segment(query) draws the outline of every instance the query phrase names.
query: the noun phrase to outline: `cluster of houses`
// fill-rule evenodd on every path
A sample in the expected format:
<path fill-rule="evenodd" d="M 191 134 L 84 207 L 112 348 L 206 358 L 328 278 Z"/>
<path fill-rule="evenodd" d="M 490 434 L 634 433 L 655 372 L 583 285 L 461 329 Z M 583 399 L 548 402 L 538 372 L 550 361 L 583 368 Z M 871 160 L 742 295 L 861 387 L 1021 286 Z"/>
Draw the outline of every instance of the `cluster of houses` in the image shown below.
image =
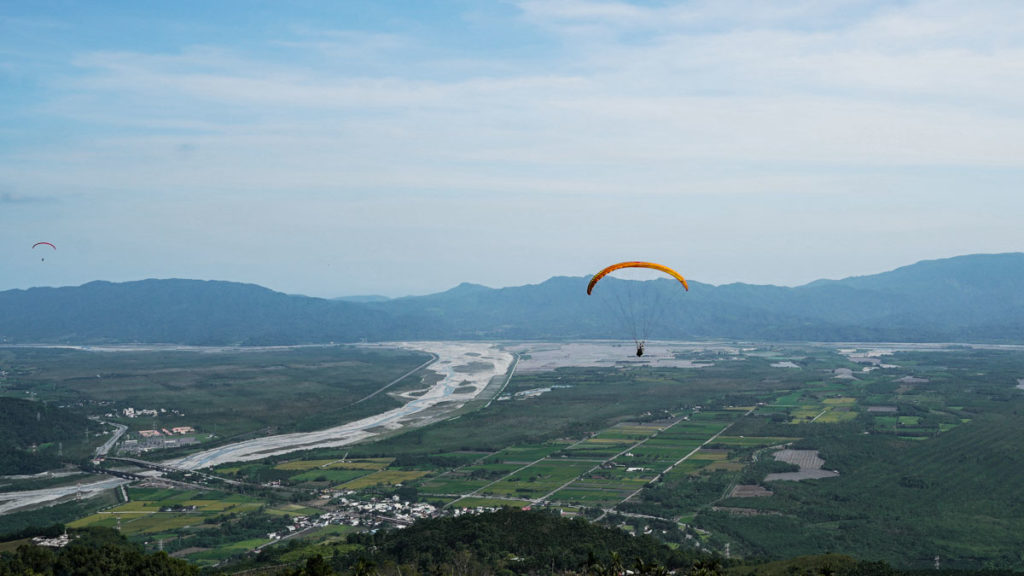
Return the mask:
<path fill-rule="evenodd" d="M 192 436 L 168 437 L 162 436 L 144 438 L 140 440 L 134 439 L 125 440 L 120 446 L 120 452 L 126 454 L 132 454 L 137 455 L 149 451 L 176 448 L 198 444 L 198 440 Z"/>
<path fill-rule="evenodd" d="M 268 533 L 267 538 L 271 540 L 277 540 L 309 529 L 323 527 L 333 524 L 337 525 L 344 524 L 359 526 L 358 519 L 354 520 L 349 516 L 342 512 L 325 512 L 314 517 L 298 516 L 292 519 L 292 523 L 284 527 L 281 531 Z"/>
<path fill-rule="evenodd" d="M 139 435 L 145 438 L 157 437 L 162 435 L 166 436 L 191 434 L 195 432 L 194 428 L 190 426 L 182 426 L 180 427 L 175 427 L 169 430 L 166 428 L 162 428 L 159 430 L 151 429 L 153 430 L 143 430 L 139 431 Z"/>
<path fill-rule="evenodd" d="M 125 407 L 122 411 L 123 416 L 129 418 L 135 418 L 147 416 L 155 417 L 161 414 L 171 414 L 177 416 L 184 416 L 184 414 L 175 409 L 168 410 L 164 408 L 156 409 L 136 409 L 133 407 Z M 114 418 L 113 412 L 105 415 L 107 418 Z"/>
<path fill-rule="evenodd" d="M 339 506 L 339 510 L 336 514 L 340 514 L 343 523 L 355 526 L 367 526 L 371 527 L 394 524 L 401 526 L 409 525 L 418 519 L 437 516 L 437 508 L 427 503 L 416 503 L 403 501 L 397 496 L 383 499 L 373 498 L 369 500 L 352 500 L 343 496 L 332 501 Z"/>
<path fill-rule="evenodd" d="M 51 538 L 40 536 L 33 537 L 32 541 L 35 545 L 52 548 L 62 548 L 70 542 L 71 538 L 65 529 L 65 532 L 57 537 Z"/>
<path fill-rule="evenodd" d="M 335 511 L 325 512 L 315 517 L 298 516 L 293 519 L 291 524 L 279 531 L 266 534 L 269 540 L 277 540 L 309 529 L 331 525 L 343 525 L 358 526 L 371 529 L 388 526 L 404 527 L 421 518 L 429 518 L 437 515 L 437 508 L 429 504 L 402 501 L 397 495 L 387 499 L 351 500 L 343 496 L 332 502 L 338 506 Z"/>
<path fill-rule="evenodd" d="M 299 516 L 294 518 L 292 523 L 280 531 L 266 534 L 269 539 L 276 540 L 310 529 L 335 524 L 341 524 L 372 529 L 387 527 L 405 527 L 420 519 L 436 517 L 443 513 L 429 503 L 418 503 L 403 501 L 397 496 L 382 499 L 374 498 L 367 500 L 355 500 L 342 496 L 331 501 L 338 507 L 335 511 L 326 512 L 314 517 Z M 477 507 L 479 508 L 454 508 L 443 512 L 455 516 L 467 514 L 476 514 L 496 510 L 496 508 Z"/>

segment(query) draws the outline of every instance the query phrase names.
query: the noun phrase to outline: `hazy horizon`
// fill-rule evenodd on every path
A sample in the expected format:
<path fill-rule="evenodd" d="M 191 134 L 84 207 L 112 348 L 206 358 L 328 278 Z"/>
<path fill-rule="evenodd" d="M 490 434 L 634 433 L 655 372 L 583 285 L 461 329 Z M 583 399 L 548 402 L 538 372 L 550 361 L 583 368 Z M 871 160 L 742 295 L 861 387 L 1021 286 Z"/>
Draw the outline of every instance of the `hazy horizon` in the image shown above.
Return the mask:
<path fill-rule="evenodd" d="M 25 290 L 33 288 L 56 288 L 75 287 L 94 282 L 106 282 L 117 283 L 136 282 L 148 280 L 188 280 L 254 284 L 273 291 L 296 296 L 306 296 L 327 299 L 350 299 L 354 300 L 379 298 L 392 299 L 430 295 L 448 291 L 464 284 L 476 285 L 491 289 L 513 288 L 540 284 L 559 277 L 572 278 L 580 278 L 582 287 L 592 274 L 575 275 L 563 275 L 554 276 L 535 282 L 526 282 L 501 286 L 492 286 L 476 282 L 462 281 L 437 291 L 391 295 L 372 293 L 329 295 L 308 294 L 297 292 L 288 292 L 272 286 L 251 282 L 243 282 L 226 278 L 154 278 L 156 277 L 130 279 L 115 281 L 99 278 L 81 283 L 56 286 L 36 286 L 21 288 L 12 288 L 7 290 Z M 755 286 L 798 287 L 821 281 L 839 280 L 881 274 L 922 262 L 953 259 L 965 256 L 994 256 L 1004 254 L 1022 254 L 1018 252 L 1008 252 L 1006 253 L 976 254 L 966 254 L 908 263 L 889 269 L 863 274 L 839 276 L 834 278 L 818 278 L 799 284 L 778 284 L 736 281 L 715 283 L 705 282 L 698 278 L 687 278 L 689 284 L 704 284 L 717 287 L 733 284 L 743 284 Z M 646 280 L 646 278 L 623 278 L 627 280 Z"/>

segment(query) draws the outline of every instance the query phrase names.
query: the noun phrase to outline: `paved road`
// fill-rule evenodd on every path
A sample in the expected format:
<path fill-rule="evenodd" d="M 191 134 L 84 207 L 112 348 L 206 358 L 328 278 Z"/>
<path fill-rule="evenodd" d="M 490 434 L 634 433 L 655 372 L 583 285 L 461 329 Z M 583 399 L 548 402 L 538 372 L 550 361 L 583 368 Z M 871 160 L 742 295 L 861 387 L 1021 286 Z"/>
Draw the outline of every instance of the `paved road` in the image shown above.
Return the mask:
<path fill-rule="evenodd" d="M 115 426 L 117 429 L 113 436 L 109 439 L 103 445 L 96 449 L 94 456 L 98 458 L 104 456 L 106 456 L 113 446 L 127 431 L 127 426 L 115 423 L 103 422 L 101 423 Z"/>

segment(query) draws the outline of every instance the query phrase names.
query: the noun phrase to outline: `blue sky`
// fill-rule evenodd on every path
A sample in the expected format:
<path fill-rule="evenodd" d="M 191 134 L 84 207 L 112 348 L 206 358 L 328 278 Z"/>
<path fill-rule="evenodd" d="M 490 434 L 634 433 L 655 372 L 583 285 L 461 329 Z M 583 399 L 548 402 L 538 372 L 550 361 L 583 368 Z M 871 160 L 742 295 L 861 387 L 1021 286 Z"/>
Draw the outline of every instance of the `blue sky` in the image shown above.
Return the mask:
<path fill-rule="evenodd" d="M 698 282 L 796 285 L 817 279 L 876 273 L 918 261 L 970 253 L 1019 251 L 1024 244 L 1024 37 L 1018 32 L 1024 9 L 1020 2 L 623 2 L 578 0 L 350 2 L 42 2 L 0 1 L 0 289 L 176 277 L 253 282 L 280 291 L 330 297 L 355 294 L 409 295 L 442 291 L 464 281 L 496 287 L 536 283 L 556 275 L 583 276 L 622 259 L 663 261 Z M 45 239 L 59 248 L 43 256 L 31 245 Z"/>

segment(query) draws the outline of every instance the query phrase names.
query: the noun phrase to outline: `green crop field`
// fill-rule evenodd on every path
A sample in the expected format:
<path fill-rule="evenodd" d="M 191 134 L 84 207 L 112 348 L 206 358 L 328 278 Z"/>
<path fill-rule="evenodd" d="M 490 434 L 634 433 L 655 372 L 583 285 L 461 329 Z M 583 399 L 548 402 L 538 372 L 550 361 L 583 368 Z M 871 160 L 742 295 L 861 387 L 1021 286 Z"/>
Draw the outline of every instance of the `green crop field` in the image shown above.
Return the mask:
<path fill-rule="evenodd" d="M 513 472 L 523 467 L 526 463 L 513 461 L 511 462 L 499 462 L 483 464 L 475 464 L 461 468 L 461 471 L 471 476 L 487 478 L 494 478 L 503 476 Z"/>
<path fill-rule="evenodd" d="M 356 490 L 372 486 L 383 485 L 397 485 L 415 480 L 430 473 L 427 471 L 381 470 L 346 482 L 338 486 L 339 489 Z"/>
<path fill-rule="evenodd" d="M 726 436 L 722 435 L 715 439 L 714 443 L 717 445 L 746 448 L 777 445 L 783 445 L 797 440 L 797 438 L 789 437 L 760 437 Z"/>
<path fill-rule="evenodd" d="M 485 459 L 485 463 L 499 462 L 526 463 L 532 462 L 548 456 L 566 447 L 568 443 L 546 443 L 548 444 L 512 446 L 503 449 Z"/>
<path fill-rule="evenodd" d="M 485 489 L 485 493 L 494 495 L 513 496 L 521 498 L 534 499 L 539 498 L 557 489 L 595 466 L 593 462 L 566 460 L 546 460 L 530 466 Z"/>
<path fill-rule="evenodd" d="M 336 461 L 334 460 L 310 460 L 306 461 L 300 460 L 294 460 L 292 461 L 284 462 L 277 464 L 274 468 L 278 470 L 299 471 L 304 471 L 314 469 L 322 468 Z M 225 473 L 229 471 L 226 469 L 220 470 Z M 237 467 L 234 471 L 238 471 Z"/>
<path fill-rule="evenodd" d="M 531 505 L 531 502 L 526 500 L 471 497 L 463 499 L 452 505 L 453 507 L 460 508 L 492 507 L 497 508 L 505 507 L 522 508 Z"/>
<path fill-rule="evenodd" d="M 309 470 L 300 474 L 290 477 L 290 481 L 295 483 L 312 482 L 327 482 L 333 485 L 342 484 L 373 473 L 371 470 L 348 470 L 324 469 L 316 468 L 318 469 Z"/>
<path fill-rule="evenodd" d="M 490 483 L 488 480 L 469 480 L 462 477 L 446 476 L 421 481 L 418 485 L 420 491 L 425 494 L 436 494 L 457 495 L 470 493 L 475 491 Z"/>

